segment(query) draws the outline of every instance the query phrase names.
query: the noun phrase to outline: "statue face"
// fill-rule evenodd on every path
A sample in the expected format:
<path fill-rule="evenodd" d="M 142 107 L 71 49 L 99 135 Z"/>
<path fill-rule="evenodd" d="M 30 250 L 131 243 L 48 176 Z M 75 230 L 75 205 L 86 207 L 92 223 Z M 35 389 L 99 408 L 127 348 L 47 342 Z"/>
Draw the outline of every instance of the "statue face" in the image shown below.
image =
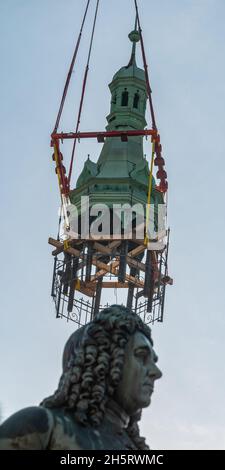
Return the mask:
<path fill-rule="evenodd" d="M 127 344 L 125 352 L 125 359 L 122 379 L 115 394 L 115 398 L 118 404 L 126 411 L 128 415 L 132 415 L 142 408 L 148 406 L 151 401 L 151 396 L 153 392 L 155 380 L 160 378 L 162 374 L 160 370 L 156 365 L 157 357 L 150 342 L 144 334 L 140 332 L 136 332 L 130 339 Z"/>

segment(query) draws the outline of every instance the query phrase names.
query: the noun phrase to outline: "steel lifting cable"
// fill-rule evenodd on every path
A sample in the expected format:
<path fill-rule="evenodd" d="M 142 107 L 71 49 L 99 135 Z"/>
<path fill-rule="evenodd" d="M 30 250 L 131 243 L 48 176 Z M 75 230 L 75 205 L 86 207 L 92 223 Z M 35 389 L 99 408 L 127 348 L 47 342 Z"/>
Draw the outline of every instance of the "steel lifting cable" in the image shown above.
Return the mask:
<path fill-rule="evenodd" d="M 151 96 L 152 91 L 151 90 L 149 77 L 148 72 L 148 67 L 146 58 L 143 38 L 137 2 L 137 0 L 134 0 L 135 7 L 136 11 L 136 21 L 138 25 L 141 47 L 142 54 L 144 67 L 147 90 L 147 94 L 149 99 L 150 111 L 152 122 L 152 128 L 157 131 L 157 127 L 156 124 L 154 111 L 153 104 Z M 148 228 L 150 220 L 151 197 L 152 187 L 153 167 L 155 148 L 155 142 L 153 139 L 152 145 L 152 149 L 150 167 L 149 179 L 148 188 L 147 207 L 146 226 L 146 230 L 144 243 L 147 245 L 149 238 L 149 233 Z"/>
<path fill-rule="evenodd" d="M 145 51 L 139 14 L 137 0 L 134 0 L 135 7 L 141 46 L 142 55 L 144 67 L 147 90 L 147 94 L 149 99 L 150 112 L 152 121 L 152 128 L 156 131 L 157 139 L 153 138 L 152 152 L 151 159 L 149 179 L 148 196 L 148 211 L 147 215 L 146 228 L 145 243 L 147 244 L 149 238 L 147 231 L 149 220 L 149 213 L 151 201 L 152 180 L 153 172 L 153 165 L 154 155 L 156 152 L 156 158 L 154 162 L 158 167 L 158 171 L 156 176 L 160 179 L 160 183 L 159 188 L 163 193 L 167 192 L 168 186 L 166 179 L 167 175 L 164 169 L 165 162 L 161 155 L 162 148 L 160 142 L 160 137 L 159 137 L 156 123 L 155 116 L 151 94 L 152 92 L 149 79 L 148 68 Z"/>
<path fill-rule="evenodd" d="M 62 113 L 67 93 L 75 62 L 80 43 L 81 38 L 88 10 L 90 2 L 90 0 L 88 0 L 82 22 L 80 31 L 75 48 L 75 49 L 70 66 L 66 81 L 64 88 L 62 97 L 57 117 L 54 128 L 54 133 L 57 133 L 58 128 Z"/>
<path fill-rule="evenodd" d="M 156 130 L 158 130 L 157 129 L 154 112 L 153 104 L 151 96 L 152 91 L 151 90 L 149 76 L 148 71 L 148 67 L 146 59 L 144 44 L 141 27 L 139 13 L 138 9 L 137 0 L 134 0 L 138 25 L 142 54 L 144 66 L 146 83 L 147 87 L 147 93 L 149 98 L 150 110 L 152 121 L 152 128 Z"/>
<path fill-rule="evenodd" d="M 89 69 L 89 65 L 92 49 L 94 35 L 97 17 L 99 5 L 99 0 L 97 0 L 94 19 L 92 30 L 88 55 L 86 67 L 84 75 L 80 104 L 78 114 L 75 133 L 76 132 L 77 133 L 79 129 L 80 122 L 83 105 L 84 98 L 87 80 L 88 73 Z M 74 157 L 77 139 L 76 137 L 74 140 L 70 165 L 68 177 L 68 185 L 70 185 L 71 178 L 73 166 Z"/>
<path fill-rule="evenodd" d="M 141 27 L 139 13 L 138 9 L 137 0 L 134 0 L 137 18 L 140 37 L 141 47 L 144 66 L 146 81 L 148 97 L 149 97 L 150 110 L 152 121 L 152 128 L 156 131 L 157 135 L 155 142 L 155 148 L 156 158 L 154 162 L 155 165 L 158 166 L 158 170 L 156 176 L 160 179 L 160 183 L 158 187 L 161 192 L 166 193 L 167 189 L 168 189 L 167 174 L 164 168 L 165 162 L 161 155 L 162 151 L 162 147 L 160 143 L 160 137 L 158 133 L 154 112 L 153 104 L 151 96 L 152 91 L 151 90 L 148 71 L 148 67 L 146 59 L 144 44 Z"/>

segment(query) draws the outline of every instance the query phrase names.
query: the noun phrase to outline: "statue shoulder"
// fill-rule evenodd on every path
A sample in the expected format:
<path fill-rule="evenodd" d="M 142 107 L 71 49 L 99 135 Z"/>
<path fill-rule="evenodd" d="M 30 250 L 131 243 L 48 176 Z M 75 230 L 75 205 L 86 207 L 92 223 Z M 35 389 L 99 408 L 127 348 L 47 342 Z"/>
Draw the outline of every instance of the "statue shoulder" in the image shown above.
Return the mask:
<path fill-rule="evenodd" d="M 31 450 L 35 449 L 39 450 L 47 448 L 49 440 L 53 427 L 53 417 L 51 411 L 41 406 L 37 406 L 35 407 L 29 407 L 21 410 L 12 415 L 1 424 L 0 429 L 0 449 L 20 449 Z"/>

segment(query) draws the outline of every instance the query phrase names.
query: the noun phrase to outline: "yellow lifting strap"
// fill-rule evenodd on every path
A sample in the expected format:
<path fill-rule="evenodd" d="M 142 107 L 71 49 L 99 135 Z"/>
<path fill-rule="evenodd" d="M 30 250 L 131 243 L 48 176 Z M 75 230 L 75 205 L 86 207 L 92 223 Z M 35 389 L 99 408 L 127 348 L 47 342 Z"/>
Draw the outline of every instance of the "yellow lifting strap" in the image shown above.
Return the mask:
<path fill-rule="evenodd" d="M 144 244 L 147 245 L 149 240 L 148 233 L 148 229 L 150 214 L 151 196 L 152 186 L 153 168 L 154 159 L 155 149 L 155 142 L 153 139 L 152 146 L 151 161 L 150 165 L 150 169 L 148 186 L 148 190 L 147 207 L 146 222 L 145 233 L 145 237 Z"/>
<path fill-rule="evenodd" d="M 68 241 L 67 239 L 63 241 L 64 248 L 64 252 L 65 251 L 70 248 L 70 244 L 69 239 Z"/>
<path fill-rule="evenodd" d="M 80 290 L 81 284 L 80 278 L 79 280 L 78 278 L 75 282 L 75 288 L 76 290 Z"/>

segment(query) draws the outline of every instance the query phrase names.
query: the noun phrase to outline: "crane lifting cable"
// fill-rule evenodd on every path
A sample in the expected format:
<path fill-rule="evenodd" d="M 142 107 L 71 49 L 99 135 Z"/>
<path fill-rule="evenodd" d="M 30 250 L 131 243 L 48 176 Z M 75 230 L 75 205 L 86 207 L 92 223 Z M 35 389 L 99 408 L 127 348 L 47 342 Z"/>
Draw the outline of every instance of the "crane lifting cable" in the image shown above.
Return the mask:
<path fill-rule="evenodd" d="M 163 167 L 165 163 L 162 157 L 161 153 L 162 147 L 160 143 L 160 137 L 158 133 L 155 116 L 152 98 L 152 91 L 151 89 L 147 63 L 143 38 L 138 6 L 137 1 L 138 0 L 134 0 L 135 9 L 138 28 L 140 39 L 142 56 L 145 75 L 146 85 L 147 89 L 147 93 L 149 101 L 150 113 L 152 121 L 152 127 L 157 133 L 157 137 L 152 137 L 152 152 L 151 157 L 149 178 L 148 193 L 148 201 L 147 203 L 148 207 L 147 211 L 146 230 L 145 241 L 147 245 L 149 237 L 148 228 L 151 199 L 152 180 L 153 170 L 153 161 L 156 166 L 158 166 L 157 176 L 160 180 L 160 184 L 158 188 L 161 192 L 165 193 L 168 188 L 168 184 L 166 180 L 167 175 Z M 155 152 L 156 153 L 156 157 L 154 161 Z"/>
<path fill-rule="evenodd" d="M 65 84 L 61 101 L 58 113 L 53 132 L 55 133 L 57 132 L 62 113 L 70 82 L 74 67 L 78 51 L 80 44 L 82 34 L 86 18 L 88 10 L 90 4 L 90 0 L 88 0 L 82 22 L 78 38 L 76 44 L 74 52 Z"/>
<path fill-rule="evenodd" d="M 94 36 L 98 11 L 99 5 L 99 0 L 97 0 L 94 19 L 92 30 L 88 54 L 87 62 L 83 81 L 81 97 L 80 103 L 77 120 L 75 132 L 76 134 L 78 133 L 81 117 L 85 92 L 86 88 L 87 79 L 89 68 L 89 64 L 91 55 Z M 72 153 L 70 165 L 68 179 L 68 183 L 70 184 L 72 172 L 74 157 L 76 145 L 77 137 L 75 137 L 72 150 Z"/>
<path fill-rule="evenodd" d="M 69 168 L 69 174 L 67 178 L 66 174 L 66 170 L 62 162 L 62 155 L 59 149 L 59 139 L 52 139 L 52 144 L 54 148 L 54 158 L 53 158 L 56 163 L 56 172 L 58 176 L 59 185 L 61 196 L 62 201 L 62 205 L 66 205 L 68 200 L 68 196 L 70 191 L 70 184 L 72 173 L 75 151 L 77 139 L 83 106 L 84 99 L 91 55 L 96 24 L 97 17 L 99 6 L 99 0 L 97 0 L 96 5 L 89 48 L 87 60 L 83 81 L 79 108 L 76 126 L 71 158 Z M 73 56 L 66 81 L 60 106 L 52 136 L 58 135 L 57 132 L 63 109 L 72 74 L 73 71 L 82 33 L 86 18 L 90 2 L 90 0 L 88 0 L 85 11 L 80 31 Z M 66 211 L 64 210 L 64 211 L 66 215 Z M 68 223 L 65 224 L 68 226 Z"/>
<path fill-rule="evenodd" d="M 139 12 L 137 2 L 137 0 L 134 0 L 135 7 L 138 26 L 140 38 L 141 47 L 143 62 L 145 74 L 146 84 L 147 88 L 147 92 L 149 100 L 150 108 L 150 112 L 152 120 L 152 128 L 156 130 L 157 130 L 154 111 L 153 104 L 151 96 L 152 91 L 151 90 L 149 76 L 148 71 L 148 67 L 145 52 L 142 30 L 140 22 Z"/>

